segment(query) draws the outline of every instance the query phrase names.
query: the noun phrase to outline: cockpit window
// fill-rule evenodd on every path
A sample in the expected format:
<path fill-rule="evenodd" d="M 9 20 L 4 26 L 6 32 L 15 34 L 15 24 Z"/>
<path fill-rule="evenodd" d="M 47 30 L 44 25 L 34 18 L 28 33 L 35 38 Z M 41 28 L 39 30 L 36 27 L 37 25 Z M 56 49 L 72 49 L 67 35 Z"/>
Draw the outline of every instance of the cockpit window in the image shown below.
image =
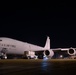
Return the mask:
<path fill-rule="evenodd" d="M 0 41 L 2 41 L 1 38 Z"/>

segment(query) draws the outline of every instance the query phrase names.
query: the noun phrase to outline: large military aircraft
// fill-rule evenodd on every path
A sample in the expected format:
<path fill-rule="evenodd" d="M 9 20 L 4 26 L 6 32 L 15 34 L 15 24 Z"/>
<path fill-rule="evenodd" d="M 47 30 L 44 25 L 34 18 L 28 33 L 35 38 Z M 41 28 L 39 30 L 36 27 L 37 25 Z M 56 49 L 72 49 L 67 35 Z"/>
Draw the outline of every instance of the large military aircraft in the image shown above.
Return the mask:
<path fill-rule="evenodd" d="M 13 57 L 13 54 L 16 58 L 17 55 L 22 55 L 23 58 L 29 58 L 27 59 L 32 58 L 45 58 L 43 57 L 53 58 L 51 57 L 55 54 L 54 53 L 50 48 L 50 40 L 48 36 L 44 47 L 42 47 L 32 44 L 25 42 L 24 42 L 10 38 L 4 37 L 0 37 L 0 58 L 6 59 L 10 57 L 12 55 Z"/>
<path fill-rule="evenodd" d="M 47 35 L 47 39 L 44 47 L 39 46 L 25 42 L 24 42 L 10 38 L 4 37 L 0 37 L 0 58 L 6 59 L 9 58 L 21 58 L 19 57 L 24 58 L 29 58 L 27 59 L 33 58 L 35 59 L 40 58 L 47 58 L 45 57 L 50 58 L 64 58 L 70 56 L 75 56 L 76 54 L 76 48 L 71 48 L 73 47 L 69 48 L 55 48 L 51 49 L 50 46 L 50 39 Z"/>

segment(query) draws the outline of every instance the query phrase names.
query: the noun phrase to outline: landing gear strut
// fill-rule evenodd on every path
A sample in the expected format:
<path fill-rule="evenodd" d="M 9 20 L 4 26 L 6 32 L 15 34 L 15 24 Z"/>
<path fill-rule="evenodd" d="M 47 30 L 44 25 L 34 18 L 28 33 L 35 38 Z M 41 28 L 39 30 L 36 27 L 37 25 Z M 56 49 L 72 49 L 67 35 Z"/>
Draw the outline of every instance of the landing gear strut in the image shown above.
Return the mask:
<path fill-rule="evenodd" d="M 0 53 L 0 58 L 3 59 L 7 59 L 7 55 L 4 53 Z"/>

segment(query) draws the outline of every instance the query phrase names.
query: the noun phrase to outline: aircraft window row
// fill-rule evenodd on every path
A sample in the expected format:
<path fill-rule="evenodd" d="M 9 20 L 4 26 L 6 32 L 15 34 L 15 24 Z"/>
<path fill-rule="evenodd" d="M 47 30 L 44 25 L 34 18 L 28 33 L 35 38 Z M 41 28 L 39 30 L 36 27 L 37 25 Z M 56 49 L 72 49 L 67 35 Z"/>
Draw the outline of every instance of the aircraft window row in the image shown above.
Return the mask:
<path fill-rule="evenodd" d="M 12 47 L 15 48 L 16 46 L 15 45 L 3 44 L 0 43 L 0 46 Z"/>

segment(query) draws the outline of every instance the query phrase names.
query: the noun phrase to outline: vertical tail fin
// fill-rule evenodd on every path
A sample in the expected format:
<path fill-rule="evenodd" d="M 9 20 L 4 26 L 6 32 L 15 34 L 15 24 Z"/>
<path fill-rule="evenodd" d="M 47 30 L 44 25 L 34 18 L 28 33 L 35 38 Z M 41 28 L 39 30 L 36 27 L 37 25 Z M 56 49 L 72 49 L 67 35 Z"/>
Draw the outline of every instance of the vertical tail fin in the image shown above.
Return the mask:
<path fill-rule="evenodd" d="M 46 49 L 50 49 L 50 39 L 47 35 L 47 39 L 44 47 Z"/>

